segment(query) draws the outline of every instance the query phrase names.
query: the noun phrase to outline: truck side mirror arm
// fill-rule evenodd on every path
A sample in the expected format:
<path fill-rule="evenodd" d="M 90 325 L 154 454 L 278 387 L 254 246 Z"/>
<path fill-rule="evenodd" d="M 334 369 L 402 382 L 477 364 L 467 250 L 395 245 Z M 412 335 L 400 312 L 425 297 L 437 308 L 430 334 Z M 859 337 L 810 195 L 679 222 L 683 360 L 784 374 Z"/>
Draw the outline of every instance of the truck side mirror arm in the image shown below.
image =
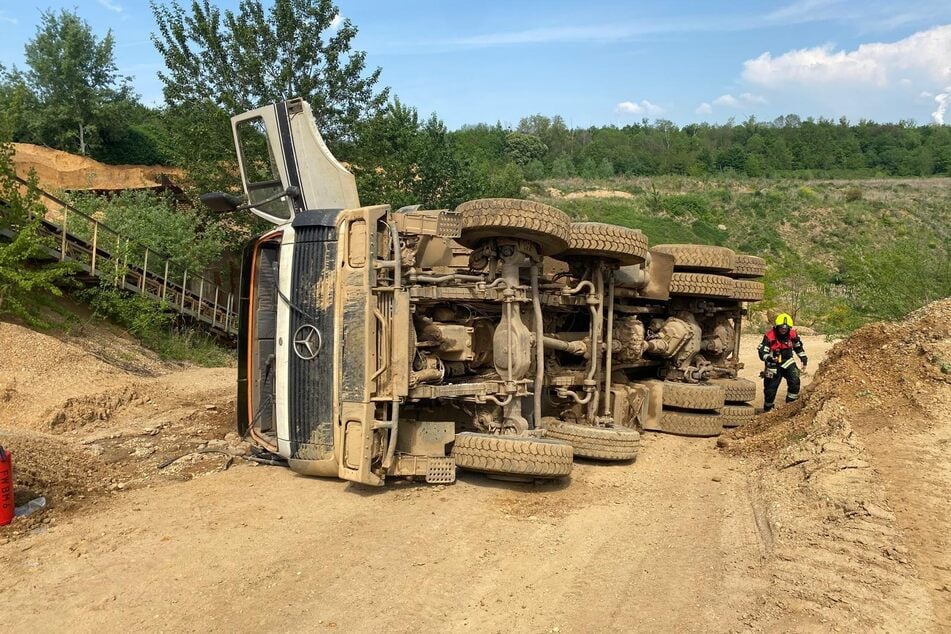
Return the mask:
<path fill-rule="evenodd" d="M 300 190 L 296 187 L 289 187 L 281 191 L 276 193 L 265 199 L 251 203 L 242 203 L 242 199 L 230 194 L 223 192 L 211 192 L 200 195 L 200 201 L 212 211 L 218 213 L 226 213 L 245 210 L 272 202 L 281 198 L 288 196 L 296 198 L 300 198 Z"/>

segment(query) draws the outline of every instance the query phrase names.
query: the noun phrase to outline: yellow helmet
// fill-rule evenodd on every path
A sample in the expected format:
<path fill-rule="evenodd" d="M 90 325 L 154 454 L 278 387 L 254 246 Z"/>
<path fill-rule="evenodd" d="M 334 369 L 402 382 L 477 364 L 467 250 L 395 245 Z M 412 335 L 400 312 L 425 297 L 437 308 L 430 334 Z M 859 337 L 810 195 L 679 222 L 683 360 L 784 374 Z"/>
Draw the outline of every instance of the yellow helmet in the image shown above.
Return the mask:
<path fill-rule="evenodd" d="M 776 326 L 786 326 L 791 328 L 794 326 L 792 317 L 786 313 L 781 313 L 776 317 L 774 322 Z"/>

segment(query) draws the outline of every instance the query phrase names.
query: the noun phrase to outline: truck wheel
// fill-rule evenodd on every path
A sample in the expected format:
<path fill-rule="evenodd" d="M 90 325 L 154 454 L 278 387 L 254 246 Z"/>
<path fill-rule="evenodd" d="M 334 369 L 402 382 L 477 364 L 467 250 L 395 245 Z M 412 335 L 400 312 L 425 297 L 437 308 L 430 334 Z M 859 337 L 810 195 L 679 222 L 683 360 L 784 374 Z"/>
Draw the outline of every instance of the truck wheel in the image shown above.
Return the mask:
<path fill-rule="evenodd" d="M 755 408 L 751 405 L 744 404 L 740 405 L 726 405 L 721 411 L 722 427 L 738 427 L 746 424 L 752 421 L 755 415 Z"/>
<path fill-rule="evenodd" d="M 753 280 L 734 280 L 734 288 L 733 299 L 753 302 L 762 300 L 764 296 L 764 287 L 763 283 L 754 281 Z"/>
<path fill-rule="evenodd" d="M 553 255 L 562 251 L 567 247 L 571 223 L 569 217 L 563 212 L 553 207 L 537 202 L 515 199 L 480 199 L 463 203 L 455 210 L 461 214 L 462 226 L 459 243 L 473 249 L 483 240 L 501 237 L 519 238 L 531 241 L 537 244 L 541 255 Z"/>
<path fill-rule="evenodd" d="M 671 277 L 670 286 L 670 296 L 689 296 L 733 298 L 735 280 L 724 276 L 700 273 L 680 272 L 674 272 Z"/>
<path fill-rule="evenodd" d="M 709 383 L 694 384 L 663 381 L 663 406 L 668 407 L 674 407 L 692 410 L 717 410 L 723 407 L 725 400 L 725 391 L 722 386 Z"/>
<path fill-rule="evenodd" d="M 607 461 L 623 461 L 635 459 L 638 451 L 640 434 L 634 429 L 620 427 L 604 428 L 558 421 L 550 423 L 546 429 L 546 437 L 565 441 L 572 446 L 575 457 L 581 457 Z"/>
<path fill-rule="evenodd" d="M 720 414 L 666 411 L 661 411 L 659 431 L 678 435 L 698 437 L 708 437 L 717 436 L 722 433 L 722 420 Z"/>
<path fill-rule="evenodd" d="M 709 382 L 722 386 L 725 392 L 725 399 L 726 403 L 745 403 L 749 401 L 753 401 L 756 397 L 757 385 L 752 381 L 740 377 L 735 379 L 713 379 Z"/>
<path fill-rule="evenodd" d="M 568 248 L 559 255 L 559 259 L 569 259 L 573 257 L 592 257 L 610 259 L 622 265 L 632 265 L 644 263 L 647 253 L 647 237 L 638 230 L 611 224 L 588 222 L 571 223 Z"/>
<path fill-rule="evenodd" d="M 465 469 L 494 474 L 531 476 L 537 478 L 551 478 L 567 476 L 571 471 L 573 458 L 572 446 L 563 442 L 541 438 L 514 436 L 507 436 L 465 432 L 456 435 L 452 455 L 458 467 Z"/>
<path fill-rule="evenodd" d="M 729 274 L 732 278 L 755 278 L 762 277 L 766 271 L 766 261 L 762 258 L 750 255 L 737 253 L 735 259 L 735 265 L 733 269 Z"/>
<path fill-rule="evenodd" d="M 735 266 L 735 252 L 728 248 L 708 245 L 686 244 L 663 244 L 652 248 L 657 251 L 669 254 L 674 256 L 674 271 L 728 272 L 733 270 Z"/>

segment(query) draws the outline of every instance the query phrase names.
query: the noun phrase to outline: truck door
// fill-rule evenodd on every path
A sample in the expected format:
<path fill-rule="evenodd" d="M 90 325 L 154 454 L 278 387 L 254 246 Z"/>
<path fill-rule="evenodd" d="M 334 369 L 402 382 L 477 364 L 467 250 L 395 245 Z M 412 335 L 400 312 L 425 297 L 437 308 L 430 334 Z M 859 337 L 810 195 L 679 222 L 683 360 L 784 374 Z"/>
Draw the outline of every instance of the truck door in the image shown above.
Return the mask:
<path fill-rule="evenodd" d="M 274 224 L 290 223 L 298 213 L 310 209 L 344 209 L 360 207 L 354 176 L 331 154 L 317 129 L 309 104 L 300 99 L 294 99 L 254 109 L 232 118 L 233 133 L 244 190 L 254 214 Z"/>

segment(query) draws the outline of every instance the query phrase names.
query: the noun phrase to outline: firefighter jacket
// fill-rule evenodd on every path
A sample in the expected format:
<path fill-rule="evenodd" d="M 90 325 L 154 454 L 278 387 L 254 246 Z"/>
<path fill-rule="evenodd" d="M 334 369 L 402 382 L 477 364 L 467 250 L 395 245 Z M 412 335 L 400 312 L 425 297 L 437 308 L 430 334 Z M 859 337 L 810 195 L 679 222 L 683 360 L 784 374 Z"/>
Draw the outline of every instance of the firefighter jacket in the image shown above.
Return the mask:
<path fill-rule="evenodd" d="M 793 328 L 789 330 L 786 337 L 780 337 L 772 327 L 766 333 L 757 349 L 760 358 L 765 362 L 771 359 L 776 360 L 781 367 L 787 368 L 795 364 L 793 356 L 794 351 L 804 365 L 808 362 L 801 339 Z"/>

